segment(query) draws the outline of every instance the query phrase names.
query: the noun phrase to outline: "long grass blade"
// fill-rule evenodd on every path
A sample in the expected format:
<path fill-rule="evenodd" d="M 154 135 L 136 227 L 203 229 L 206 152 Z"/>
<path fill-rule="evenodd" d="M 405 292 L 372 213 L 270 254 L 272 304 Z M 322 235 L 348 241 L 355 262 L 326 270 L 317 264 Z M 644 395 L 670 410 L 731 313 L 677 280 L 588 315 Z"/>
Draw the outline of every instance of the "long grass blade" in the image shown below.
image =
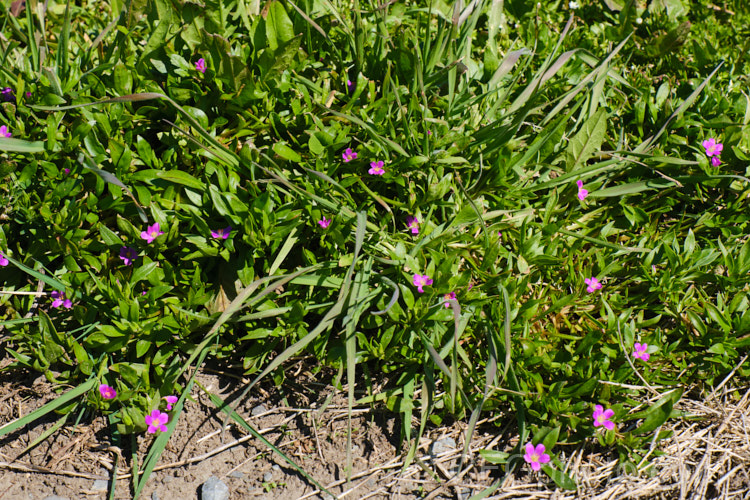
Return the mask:
<path fill-rule="evenodd" d="M 0 428 L 0 437 L 16 430 L 26 425 L 28 425 L 61 407 L 84 394 L 93 388 L 96 384 L 96 380 L 92 378 L 47 404 L 23 417 L 17 419 L 1 427 Z"/>

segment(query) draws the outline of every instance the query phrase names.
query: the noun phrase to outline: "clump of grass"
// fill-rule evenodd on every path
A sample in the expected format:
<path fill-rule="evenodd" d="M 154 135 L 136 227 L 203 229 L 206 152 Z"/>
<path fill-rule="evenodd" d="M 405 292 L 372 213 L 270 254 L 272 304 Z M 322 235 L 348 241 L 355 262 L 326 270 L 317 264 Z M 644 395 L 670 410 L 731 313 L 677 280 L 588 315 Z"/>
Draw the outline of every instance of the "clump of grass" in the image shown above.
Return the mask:
<path fill-rule="evenodd" d="M 623 463 L 642 464 L 646 451 L 669 434 L 662 429 L 686 387 L 708 388 L 732 369 L 748 343 L 747 294 L 750 248 L 745 242 L 747 181 L 739 167 L 745 158 L 748 99 L 733 83 L 746 65 L 741 56 L 727 65 L 704 49 L 713 42 L 683 40 L 709 6 L 634 7 L 581 5 L 570 11 L 527 7 L 520 2 L 473 2 L 466 6 L 355 3 L 352 10 L 328 3 L 268 3 L 255 14 L 240 0 L 229 5 L 208 1 L 204 10 L 187 3 L 179 13 L 170 3 L 112 4 L 110 14 L 99 16 L 93 6 L 5 13 L 0 84 L 7 85 L 0 114 L 3 187 L 0 242 L 9 368 L 30 368 L 73 390 L 42 410 L 0 428 L 3 435 L 54 409 L 64 414 L 86 410 L 108 415 L 114 437 L 153 431 L 158 436 L 132 489 L 139 494 L 174 428 L 197 369 L 207 356 L 223 359 L 254 378 L 245 393 L 268 375 L 282 385 L 286 360 L 304 350 L 337 369 L 348 387 L 349 404 L 383 405 L 402 416 L 408 466 L 428 425 L 468 418 L 467 447 L 480 413 L 514 413 L 519 441 L 512 453 L 487 452 L 485 458 L 512 471 L 523 458 L 565 488 L 576 488 L 554 450 L 592 442 L 612 449 Z M 250 431 L 254 429 L 219 399 L 215 404 Z M 639 58 L 654 51 L 665 56 L 654 67 Z M 690 49 L 704 55 L 685 65 Z M 730 34 L 712 27 L 716 41 Z M 375 378 L 386 387 L 373 394 Z M 369 392 L 356 400 L 356 386 Z"/>

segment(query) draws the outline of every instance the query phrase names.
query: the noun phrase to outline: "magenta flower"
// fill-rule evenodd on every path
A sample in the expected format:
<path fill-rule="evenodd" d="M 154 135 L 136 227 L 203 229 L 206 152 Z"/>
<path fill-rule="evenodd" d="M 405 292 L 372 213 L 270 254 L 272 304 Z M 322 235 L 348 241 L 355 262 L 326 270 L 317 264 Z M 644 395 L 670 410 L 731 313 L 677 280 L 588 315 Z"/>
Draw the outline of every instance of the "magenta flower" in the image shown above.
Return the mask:
<path fill-rule="evenodd" d="M 216 230 L 217 231 L 211 230 L 211 235 L 213 238 L 226 240 L 230 235 L 231 231 L 231 226 L 228 226 L 228 227 Z"/>
<path fill-rule="evenodd" d="M 130 247 L 121 247 L 119 257 L 123 260 L 125 265 L 132 265 L 135 259 L 139 258 L 138 257 L 136 250 Z"/>
<path fill-rule="evenodd" d="M 8 265 L 9 264 L 9 260 L 6 258 L 4 254 L 0 253 L 0 266 L 4 267 Z"/>
<path fill-rule="evenodd" d="M 721 161 L 719 156 L 715 156 L 710 158 L 710 162 L 712 166 L 717 167 L 721 164 Z"/>
<path fill-rule="evenodd" d="M 10 138 L 12 135 L 9 131 L 8 127 L 6 125 L 2 125 L 1 127 L 0 125 L 0 137 Z"/>
<path fill-rule="evenodd" d="M 456 296 L 455 292 L 450 292 L 444 295 L 445 304 L 444 304 L 446 308 L 447 308 L 451 307 L 449 302 L 448 301 L 452 300 L 456 300 Z"/>
<path fill-rule="evenodd" d="M 419 225 L 418 227 L 419 222 L 417 218 L 413 216 L 408 216 L 406 220 L 408 225 L 407 229 L 410 229 L 413 235 L 418 235 L 419 233 Z"/>
<path fill-rule="evenodd" d="M 324 229 L 328 228 L 330 224 L 332 221 L 332 219 L 326 219 L 324 216 L 322 219 L 318 221 L 318 224 Z"/>
<path fill-rule="evenodd" d="M 162 432 L 166 432 L 168 430 L 165 424 L 168 422 L 169 417 L 167 413 L 163 413 L 156 409 L 151 412 L 151 415 L 146 415 L 145 422 L 148 426 L 147 432 L 153 434 L 158 430 Z"/>
<path fill-rule="evenodd" d="M 117 393 L 115 389 L 113 387 L 109 386 L 106 384 L 102 384 L 99 386 L 99 390 L 101 395 L 104 399 L 114 399 L 117 397 Z"/>
<path fill-rule="evenodd" d="M 587 292 L 589 293 L 593 293 L 593 292 L 602 288 L 602 284 L 599 282 L 597 278 L 593 277 L 589 278 L 587 278 L 584 280 L 587 285 Z"/>
<path fill-rule="evenodd" d="M 54 308 L 59 308 L 61 305 L 68 309 L 72 308 L 72 303 L 66 296 L 64 292 L 56 291 L 51 292 L 51 297 L 54 299 L 51 305 Z"/>
<path fill-rule="evenodd" d="M 583 201 L 588 195 L 589 191 L 583 188 L 583 181 L 579 180 L 576 183 L 578 187 L 578 196 L 579 200 Z"/>
<path fill-rule="evenodd" d="M 197 71 L 203 73 L 205 73 L 206 69 L 206 64 L 204 58 L 200 58 L 195 62 L 195 66 Z"/>
<path fill-rule="evenodd" d="M 370 167 L 371 167 L 368 171 L 369 174 L 374 175 L 380 175 L 382 176 L 385 172 L 383 167 L 385 162 L 381 161 L 376 161 L 378 162 L 370 162 Z"/>
<path fill-rule="evenodd" d="M 703 147 L 705 148 L 705 152 L 707 156 L 711 157 L 716 155 L 716 156 L 720 155 L 723 149 L 723 144 L 717 142 L 714 138 L 710 138 L 702 142 Z"/>
<path fill-rule="evenodd" d="M 150 244 L 159 236 L 164 234 L 164 232 L 160 230 L 160 226 L 159 223 L 156 223 L 151 226 L 147 226 L 147 230 L 141 232 L 141 238 L 145 240 Z"/>
<path fill-rule="evenodd" d="M 531 443 L 527 443 L 526 448 L 526 453 L 524 456 L 524 460 L 529 463 L 534 471 L 538 471 L 541 469 L 541 465 L 550 462 L 550 456 L 545 453 L 545 446 L 541 443 L 535 446 Z"/>
<path fill-rule="evenodd" d="M 357 158 L 357 153 L 352 150 L 351 148 L 347 148 L 343 154 L 342 152 L 342 155 L 344 162 L 348 162 L 352 160 Z"/>
<path fill-rule="evenodd" d="M 614 411 L 611 409 L 604 410 L 603 405 L 595 405 L 595 409 L 593 413 L 594 427 L 604 426 L 608 430 L 613 430 L 615 426 L 611 419 L 614 415 Z"/>
<path fill-rule="evenodd" d="M 416 286 L 419 293 L 424 293 L 423 286 L 429 286 L 433 284 L 433 280 L 427 275 L 423 275 L 415 274 L 413 277 L 413 285 Z"/>
<path fill-rule="evenodd" d="M 635 351 L 631 354 L 634 358 L 643 360 L 644 361 L 648 361 L 650 357 L 650 354 L 646 352 L 649 344 L 643 343 L 643 344 L 635 342 L 634 347 Z"/>
<path fill-rule="evenodd" d="M 166 408 L 168 411 L 172 409 L 173 405 L 178 401 L 178 397 L 173 395 L 172 395 L 164 397 L 164 398 L 167 402 L 167 408 Z"/>
<path fill-rule="evenodd" d="M 354 85 L 352 81 L 348 79 L 347 80 L 347 86 L 349 91 L 351 91 L 352 90 Z"/>

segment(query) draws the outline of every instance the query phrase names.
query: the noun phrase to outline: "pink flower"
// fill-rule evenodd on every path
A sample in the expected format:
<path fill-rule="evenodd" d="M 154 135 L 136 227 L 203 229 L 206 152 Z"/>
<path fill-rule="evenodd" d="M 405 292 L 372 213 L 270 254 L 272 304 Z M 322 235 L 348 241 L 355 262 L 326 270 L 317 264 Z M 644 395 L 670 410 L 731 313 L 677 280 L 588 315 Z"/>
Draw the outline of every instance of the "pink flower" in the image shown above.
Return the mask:
<path fill-rule="evenodd" d="M 603 405 L 595 405 L 595 409 L 593 413 L 594 427 L 604 426 L 608 430 L 612 430 L 615 426 L 611 419 L 614 415 L 614 411 L 611 409 L 604 410 Z"/>
<path fill-rule="evenodd" d="M 419 293 L 424 293 L 423 286 L 429 286 L 433 284 L 433 280 L 427 275 L 423 275 L 415 274 L 413 277 L 413 285 L 416 286 Z"/>
<path fill-rule="evenodd" d="M 705 152 L 707 156 L 711 157 L 715 155 L 717 156 L 720 155 L 723 149 L 723 144 L 717 142 L 714 138 L 710 138 L 702 142 L 703 147 L 705 148 Z"/>
<path fill-rule="evenodd" d="M 650 354 L 646 352 L 649 344 L 643 343 L 644 344 L 639 343 L 635 343 L 634 346 L 635 351 L 631 354 L 634 358 L 643 360 L 644 361 L 648 361 L 650 357 Z"/>
<path fill-rule="evenodd" d="M 8 265 L 9 264 L 9 260 L 6 258 L 4 254 L 0 253 L 0 266 L 4 267 Z"/>
<path fill-rule="evenodd" d="M 230 235 L 231 231 L 231 226 L 228 226 L 228 227 L 216 230 L 217 231 L 211 230 L 211 235 L 213 238 L 226 240 Z"/>
<path fill-rule="evenodd" d="M 195 62 L 195 66 L 197 71 L 203 73 L 205 73 L 206 69 L 206 66 L 204 58 L 200 58 Z"/>
<path fill-rule="evenodd" d="M 413 235 L 418 235 L 419 233 L 419 225 L 418 227 L 419 222 L 417 218 L 413 216 L 408 216 L 406 220 L 408 225 L 407 229 L 410 229 Z"/>
<path fill-rule="evenodd" d="M 332 219 L 326 219 L 324 216 L 322 219 L 318 221 L 318 223 L 321 227 L 325 229 L 329 227 L 329 226 L 332 221 Z"/>
<path fill-rule="evenodd" d="M 584 280 L 587 285 L 587 292 L 589 293 L 593 293 L 593 292 L 602 288 L 602 284 L 599 282 L 597 278 L 593 277 L 589 278 L 587 278 Z"/>
<path fill-rule="evenodd" d="M 9 131 L 8 127 L 6 125 L 2 125 L 1 127 L 0 125 L 0 137 L 10 138 L 12 135 Z"/>
<path fill-rule="evenodd" d="M 178 397 L 173 395 L 172 395 L 164 397 L 164 398 L 167 402 L 167 408 L 166 408 L 168 411 L 172 409 L 173 405 L 178 401 Z"/>
<path fill-rule="evenodd" d="M 715 157 L 711 157 L 710 162 L 712 166 L 717 167 L 721 164 L 721 161 L 719 156 L 713 156 Z"/>
<path fill-rule="evenodd" d="M 342 155 L 344 162 L 348 162 L 352 160 L 357 158 L 357 153 L 352 150 L 351 148 L 347 148 L 343 154 Z"/>
<path fill-rule="evenodd" d="M 541 469 L 541 465 L 550 462 L 550 456 L 545 453 L 545 446 L 541 443 L 535 446 L 531 443 L 526 444 L 526 453 L 524 456 L 524 460 L 529 463 L 534 471 L 538 471 Z"/>
<path fill-rule="evenodd" d="M 135 259 L 139 258 L 138 257 L 136 250 L 130 247 L 121 247 L 119 257 L 123 260 L 125 265 L 132 265 Z"/>
<path fill-rule="evenodd" d="M 105 399 L 114 399 L 117 397 L 117 393 L 115 389 L 105 384 L 100 384 L 99 389 L 101 396 Z"/>
<path fill-rule="evenodd" d="M 146 415 L 145 422 L 148 426 L 147 432 L 153 434 L 158 430 L 162 432 L 166 432 L 168 430 L 166 425 L 165 425 L 168 421 L 169 417 L 167 413 L 163 413 L 156 409 L 151 412 L 151 415 Z"/>
<path fill-rule="evenodd" d="M 147 230 L 141 233 L 141 238 L 145 240 L 150 244 L 160 235 L 165 234 L 160 229 L 159 223 L 156 223 L 151 226 L 147 226 Z"/>
<path fill-rule="evenodd" d="M 383 168 L 385 162 L 381 161 L 376 161 L 378 162 L 370 162 L 370 167 L 371 167 L 368 172 L 369 174 L 374 175 L 380 175 L 382 176 L 385 172 Z"/>
<path fill-rule="evenodd" d="M 443 305 L 447 308 L 451 307 L 450 303 L 448 302 L 451 300 L 456 300 L 456 296 L 455 292 L 450 292 L 444 295 L 445 304 Z"/>
<path fill-rule="evenodd" d="M 50 296 L 54 299 L 51 305 L 54 308 L 58 308 L 62 306 L 69 309 L 72 308 L 72 303 L 66 296 L 64 292 L 57 291 L 53 291 Z"/>
<path fill-rule="evenodd" d="M 578 187 L 578 196 L 579 200 L 583 201 L 588 195 L 589 194 L 588 190 L 584 189 L 583 186 L 583 181 L 579 180 L 576 183 Z"/>

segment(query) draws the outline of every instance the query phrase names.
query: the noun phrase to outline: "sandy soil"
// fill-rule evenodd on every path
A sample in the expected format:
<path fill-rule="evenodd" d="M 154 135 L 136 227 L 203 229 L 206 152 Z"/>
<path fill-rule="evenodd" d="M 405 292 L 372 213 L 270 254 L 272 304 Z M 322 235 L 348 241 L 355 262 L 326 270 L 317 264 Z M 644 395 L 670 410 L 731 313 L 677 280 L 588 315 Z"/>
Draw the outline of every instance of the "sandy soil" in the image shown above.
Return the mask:
<path fill-rule="evenodd" d="M 479 457 L 478 450 L 484 447 L 508 452 L 516 443 L 510 431 L 483 419 L 471 442 L 469 459 L 456 477 L 455 472 L 465 437 L 465 424 L 461 422 L 429 432 L 420 443 L 416 461 L 403 471 L 404 450 L 399 449 L 400 420 L 392 415 L 369 408 L 356 408 L 352 420 L 352 478 L 346 482 L 347 446 L 347 412 L 345 394 L 334 394 L 329 405 L 320 411 L 333 389 L 303 373 L 279 390 L 271 386 L 258 387 L 237 412 L 320 483 L 341 498 L 412 499 L 467 498 L 501 481 L 501 485 L 486 498 L 750 498 L 750 437 L 750 417 L 747 388 L 715 394 L 706 404 L 685 401 L 682 407 L 703 419 L 674 423 L 675 438 L 663 442 L 664 455 L 654 460 L 655 467 L 648 473 L 635 474 L 617 469 L 614 459 L 584 448 L 559 452 L 558 458 L 570 468 L 569 475 L 578 479 L 579 491 L 557 491 L 549 479 L 522 469 L 515 475 L 503 478 Z M 212 475 L 228 484 L 231 499 L 291 499 L 324 498 L 317 488 L 255 438 L 232 423 L 221 433 L 222 416 L 196 384 L 159 464 L 143 489 L 142 500 L 200 499 L 200 486 Z M 59 416 L 55 414 L 0 439 L 0 500 L 41 500 L 52 494 L 73 499 L 106 499 L 108 493 L 100 488 L 113 479 L 113 463 L 119 454 L 115 498 L 132 499 L 132 450 L 126 445 L 114 447 L 103 416 L 64 426 L 25 454 L 24 448 L 53 426 Z M 50 383 L 36 373 L 0 373 L 0 426 L 32 411 L 55 397 Z M 224 398 L 236 398 L 247 382 L 237 377 L 205 370 L 196 379 L 208 390 Z M 433 442 L 450 436 L 457 444 L 434 456 Z M 145 434 L 137 437 L 138 453 L 141 461 L 154 437 Z"/>

